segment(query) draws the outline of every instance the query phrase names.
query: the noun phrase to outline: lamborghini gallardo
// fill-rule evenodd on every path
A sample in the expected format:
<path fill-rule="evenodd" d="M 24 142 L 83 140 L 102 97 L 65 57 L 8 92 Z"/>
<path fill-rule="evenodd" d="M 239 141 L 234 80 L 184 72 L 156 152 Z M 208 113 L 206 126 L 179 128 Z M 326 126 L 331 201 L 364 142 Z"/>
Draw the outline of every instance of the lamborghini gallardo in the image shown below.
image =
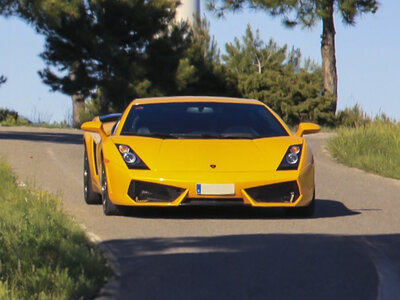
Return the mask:
<path fill-rule="evenodd" d="M 264 104 L 258 100 L 212 97 L 165 97 L 139 99 L 133 100 L 122 114 L 115 114 L 97 117 L 81 126 L 84 131 L 84 197 L 88 204 L 102 203 L 104 214 L 109 215 L 121 214 L 126 207 L 163 206 L 185 206 L 238 205 L 256 207 L 283 207 L 288 214 L 299 216 L 313 216 L 315 201 L 314 162 L 312 152 L 303 135 L 318 132 L 320 126 L 310 123 L 300 123 L 297 132 L 293 134 L 277 114 Z"/>

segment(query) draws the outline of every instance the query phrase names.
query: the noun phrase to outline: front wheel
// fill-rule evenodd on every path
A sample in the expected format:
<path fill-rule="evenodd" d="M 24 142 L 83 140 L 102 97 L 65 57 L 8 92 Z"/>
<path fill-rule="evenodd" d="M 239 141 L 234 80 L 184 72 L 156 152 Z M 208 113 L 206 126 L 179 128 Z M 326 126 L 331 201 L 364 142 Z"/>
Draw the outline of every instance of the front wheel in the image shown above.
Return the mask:
<path fill-rule="evenodd" d="M 314 191 L 312 200 L 311 201 L 308 206 L 300 207 L 295 207 L 285 208 L 285 214 L 291 217 L 309 218 L 314 216 L 315 208 L 315 191 Z"/>
<path fill-rule="evenodd" d="M 102 189 L 102 201 L 103 211 L 105 215 L 122 215 L 122 209 L 116 205 L 112 203 L 110 199 L 109 199 L 107 178 L 104 165 L 102 165 L 101 179 Z"/>
<path fill-rule="evenodd" d="M 95 192 L 93 190 L 92 186 L 92 182 L 90 170 L 87 153 L 86 149 L 85 148 L 84 155 L 83 178 L 84 196 L 85 202 L 88 204 L 101 204 L 101 196 Z"/>

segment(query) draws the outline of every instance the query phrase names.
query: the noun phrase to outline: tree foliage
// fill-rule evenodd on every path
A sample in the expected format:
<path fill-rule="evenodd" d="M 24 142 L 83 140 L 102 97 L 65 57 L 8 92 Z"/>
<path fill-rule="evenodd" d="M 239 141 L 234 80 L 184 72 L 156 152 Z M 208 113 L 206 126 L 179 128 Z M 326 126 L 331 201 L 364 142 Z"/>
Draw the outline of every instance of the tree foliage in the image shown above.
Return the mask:
<path fill-rule="evenodd" d="M 341 16 L 344 23 L 351 25 L 355 25 L 355 18 L 360 15 L 368 13 L 375 13 L 380 3 L 376 0 L 208 0 L 208 8 L 221 16 L 227 11 L 238 11 L 247 8 L 264 11 L 268 13 L 272 16 L 278 16 L 282 17 L 282 21 L 285 25 L 290 27 L 298 25 L 305 27 L 310 27 L 316 24 L 318 20 L 322 21 L 321 49 L 323 80 L 324 94 L 328 96 L 332 96 L 334 100 L 332 103 L 331 109 L 334 113 L 336 109 L 337 93 L 337 81 L 335 37 L 334 14 L 336 10 Z"/>
<path fill-rule="evenodd" d="M 13 0 L 0 0 L 0 13 L 1 15 L 8 16 L 12 14 L 15 10 L 16 4 L 17 6 L 17 1 Z"/>
<path fill-rule="evenodd" d="M 228 69 L 236 75 L 238 88 L 243 97 L 257 99 L 264 102 L 282 116 L 286 122 L 293 124 L 306 120 L 324 123 L 332 123 L 334 116 L 330 109 L 333 98 L 323 95 L 322 77 L 321 68 L 310 61 L 301 65 L 301 54 L 299 49 L 292 49 L 288 51 L 287 45 L 280 47 L 271 39 L 266 45 L 260 38 L 258 30 L 254 35 L 249 25 L 242 42 L 236 37 L 234 43 L 226 44 L 227 55 L 222 55 Z"/>
<path fill-rule="evenodd" d="M 60 25 L 60 18 L 67 14 L 70 18 L 77 17 L 84 0 L 7 0 L 0 0 L 0 14 L 7 16 L 15 15 L 21 18 L 35 27 L 38 32 L 43 32 L 52 27 Z"/>
<path fill-rule="evenodd" d="M 111 0 L 99 1 L 93 0 L 82 2 L 77 14 L 71 17 L 69 13 L 62 13 L 57 17 L 57 21 L 51 27 L 43 28 L 46 37 L 45 50 L 41 55 L 47 64 L 47 68 L 39 73 L 46 84 L 50 85 L 53 90 L 59 90 L 67 94 L 81 93 L 85 98 L 100 87 L 104 96 L 102 105 L 105 109 L 110 104 L 121 109 L 134 97 L 163 94 L 170 89 L 172 80 L 170 74 L 175 72 L 176 65 L 185 46 L 185 42 L 181 27 L 169 25 L 174 15 L 170 1 Z"/>
<path fill-rule="evenodd" d="M 268 13 L 272 16 L 280 16 L 285 25 L 290 26 L 300 25 L 306 27 L 314 26 L 317 21 L 331 17 L 331 14 L 327 8 L 333 5 L 335 10 L 339 12 L 344 22 L 350 25 L 355 25 L 355 18 L 360 15 L 371 12 L 374 13 L 377 11 L 379 4 L 378 0 L 208 0 L 207 7 L 211 10 L 216 12 L 219 16 L 223 16 L 225 11 L 237 11 L 247 8 L 249 9 L 262 10 Z"/>
<path fill-rule="evenodd" d="M 0 86 L 6 82 L 7 80 L 7 79 L 4 75 L 0 75 Z"/>
<path fill-rule="evenodd" d="M 148 1 L 138 0 L 73 0 L 69 1 L 59 0 L 24 0 L 16 1 L 6 0 L 17 4 L 12 7 L 13 14 L 18 15 L 34 25 L 39 33 L 45 36 L 45 49 L 41 55 L 47 67 L 39 73 L 44 83 L 50 86 L 53 91 L 58 91 L 83 98 L 92 97 L 98 105 L 100 96 L 101 113 L 122 109 L 131 100 L 136 97 L 159 96 L 180 94 L 205 95 L 236 95 L 234 86 L 227 83 L 226 78 L 215 41 L 209 34 L 207 21 L 199 19 L 192 27 L 185 23 L 175 23 L 174 18 L 176 2 L 172 0 L 152 0 Z"/>
<path fill-rule="evenodd" d="M 188 45 L 179 62 L 176 74 L 176 94 L 185 95 L 224 95 L 237 96 L 238 92 L 233 78 L 231 78 L 224 65 L 221 63 L 219 51 L 215 38 L 210 36 L 209 31 L 209 23 L 205 18 L 201 20 L 198 18 L 196 22 L 189 28 L 188 35 Z"/>
<path fill-rule="evenodd" d="M 19 16 L 36 27 L 37 32 L 45 36 L 45 48 L 41 55 L 47 67 L 39 73 L 43 81 L 54 90 L 73 95 L 74 103 L 85 109 L 80 118 L 89 119 L 95 114 L 122 110 L 134 97 L 177 95 L 210 95 L 239 96 L 258 99 L 269 105 L 288 122 L 293 124 L 303 120 L 309 120 L 321 123 L 332 123 L 335 95 L 325 92 L 324 69 L 309 61 L 302 63 L 300 50 L 277 45 L 272 39 L 266 44 L 261 40 L 258 32 L 253 33 L 249 26 L 242 41 L 236 38 L 234 42 L 226 44 L 226 54 L 221 58 L 215 40 L 209 33 L 209 25 L 205 19 L 199 19 L 191 26 L 185 23 L 175 23 L 174 18 L 176 1 L 170 0 L 0 0 L 0 14 Z M 287 25 L 301 24 L 312 27 L 316 20 L 326 18 L 323 9 L 328 2 L 347 7 L 342 17 L 351 24 L 357 14 L 373 10 L 368 5 L 361 7 L 360 1 L 296 0 L 221 0 L 222 5 L 218 11 L 243 9 L 246 5 L 253 8 L 263 9 L 274 15 L 282 15 Z M 92 100 L 83 103 L 84 98 Z"/>

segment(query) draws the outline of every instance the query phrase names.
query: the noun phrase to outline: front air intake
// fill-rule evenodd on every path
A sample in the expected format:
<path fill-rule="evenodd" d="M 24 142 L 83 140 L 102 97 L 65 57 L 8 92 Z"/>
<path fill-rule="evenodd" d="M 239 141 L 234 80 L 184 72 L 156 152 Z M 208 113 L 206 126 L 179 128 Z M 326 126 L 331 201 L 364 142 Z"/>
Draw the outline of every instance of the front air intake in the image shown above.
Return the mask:
<path fill-rule="evenodd" d="M 146 182 L 142 181 L 132 180 L 129 187 L 128 191 L 128 195 L 136 202 L 144 203 L 149 202 L 172 202 L 181 195 L 184 191 L 184 189 L 172 186 L 164 185 L 150 182 Z"/>
<path fill-rule="evenodd" d="M 300 195 L 298 186 L 296 181 L 291 181 L 289 182 L 280 183 L 274 184 L 261 186 L 245 189 L 246 192 L 254 201 L 264 203 L 292 203 L 296 201 Z"/>

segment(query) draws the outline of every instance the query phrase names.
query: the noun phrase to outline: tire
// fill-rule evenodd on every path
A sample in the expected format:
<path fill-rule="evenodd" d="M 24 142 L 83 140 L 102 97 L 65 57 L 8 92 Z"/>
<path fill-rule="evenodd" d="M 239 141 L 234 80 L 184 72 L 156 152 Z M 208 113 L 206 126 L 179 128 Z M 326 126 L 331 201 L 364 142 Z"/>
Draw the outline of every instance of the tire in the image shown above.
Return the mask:
<path fill-rule="evenodd" d="M 83 189 L 85 202 L 88 204 L 101 204 L 101 195 L 93 191 L 92 184 L 90 169 L 88 159 L 87 152 L 85 148 L 84 156 L 83 177 Z"/>
<path fill-rule="evenodd" d="M 118 206 L 112 203 L 110 199 L 109 198 L 108 188 L 108 184 L 104 165 L 102 165 L 101 172 L 101 177 L 102 197 L 102 201 L 103 211 L 106 216 L 115 215 L 123 215 L 123 209 Z"/>
<path fill-rule="evenodd" d="M 314 216 L 315 208 L 315 191 L 314 189 L 313 197 L 311 201 L 308 206 L 300 207 L 296 207 L 286 208 L 285 211 L 286 215 L 291 217 L 310 218 Z"/>

